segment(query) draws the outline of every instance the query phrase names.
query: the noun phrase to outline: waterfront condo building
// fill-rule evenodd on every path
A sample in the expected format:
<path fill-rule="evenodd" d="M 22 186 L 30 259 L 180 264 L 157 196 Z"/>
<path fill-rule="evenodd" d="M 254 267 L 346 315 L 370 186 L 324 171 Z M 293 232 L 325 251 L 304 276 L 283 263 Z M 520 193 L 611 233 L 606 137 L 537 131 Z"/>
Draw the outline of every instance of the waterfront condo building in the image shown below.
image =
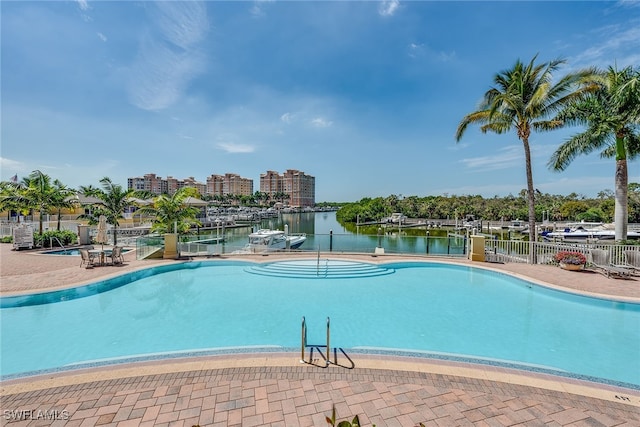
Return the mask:
<path fill-rule="evenodd" d="M 293 169 L 289 169 L 281 175 L 273 170 L 260 175 L 260 191 L 269 194 L 272 200 L 277 199 L 279 195 L 284 194 L 288 196 L 287 201 L 289 206 L 296 207 L 313 207 L 315 204 L 315 177 L 307 175 L 303 172 Z"/>
<path fill-rule="evenodd" d="M 185 179 L 179 179 L 169 176 L 165 180 L 155 174 L 146 174 L 142 177 L 136 177 L 128 178 L 128 188 L 136 190 L 145 190 L 155 195 L 166 194 L 172 195 L 181 188 L 186 187 L 193 187 L 203 196 L 208 195 L 213 196 L 218 195 L 220 196 L 229 194 L 238 195 L 253 195 L 253 180 L 241 177 L 236 174 L 228 173 L 224 175 L 212 175 L 206 179 L 206 184 L 198 181 L 193 177 L 189 177 Z"/>

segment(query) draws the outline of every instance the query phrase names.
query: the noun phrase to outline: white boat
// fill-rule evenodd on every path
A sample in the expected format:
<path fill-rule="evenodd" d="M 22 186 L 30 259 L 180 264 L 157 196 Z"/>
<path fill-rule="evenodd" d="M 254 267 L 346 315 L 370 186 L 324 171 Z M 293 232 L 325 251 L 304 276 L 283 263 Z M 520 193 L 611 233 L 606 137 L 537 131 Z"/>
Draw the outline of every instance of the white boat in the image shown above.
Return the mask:
<path fill-rule="evenodd" d="M 545 240 L 559 240 L 569 242 L 580 242 L 606 240 L 615 240 L 615 230 L 612 225 L 605 225 L 601 223 L 592 223 L 580 222 L 582 223 L 569 224 L 561 231 L 554 231 L 541 234 Z M 627 231 L 627 240 L 633 240 L 640 239 L 640 232 L 634 231 Z"/>
<path fill-rule="evenodd" d="M 300 247 L 306 240 L 306 234 L 295 234 L 291 235 L 281 230 L 264 229 L 260 229 L 248 235 L 249 237 L 249 242 L 244 249 L 236 252 L 237 253 L 258 253 L 281 250 L 296 249 Z"/>
<path fill-rule="evenodd" d="M 400 224 L 407 221 L 407 217 L 401 213 L 393 213 L 390 217 L 386 218 L 386 222 L 389 223 L 396 223 Z"/>

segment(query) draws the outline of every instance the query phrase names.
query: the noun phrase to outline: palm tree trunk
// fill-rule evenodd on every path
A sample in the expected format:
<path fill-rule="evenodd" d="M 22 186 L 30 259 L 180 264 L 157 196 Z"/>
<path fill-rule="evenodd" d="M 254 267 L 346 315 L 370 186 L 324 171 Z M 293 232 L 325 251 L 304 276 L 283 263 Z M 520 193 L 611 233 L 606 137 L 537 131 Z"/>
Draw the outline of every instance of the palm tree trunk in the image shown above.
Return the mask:
<path fill-rule="evenodd" d="M 628 211 L 628 177 L 627 162 L 626 158 L 616 160 L 615 183 L 615 209 L 614 213 L 615 227 L 615 241 L 626 240 L 627 239 Z"/>
<path fill-rule="evenodd" d="M 527 188 L 528 197 L 529 233 L 529 247 L 530 251 L 529 256 L 529 263 L 534 264 L 536 263 L 535 245 L 536 237 L 535 199 L 535 192 L 533 182 L 530 148 L 528 138 L 523 138 L 523 142 L 525 153 Z"/>

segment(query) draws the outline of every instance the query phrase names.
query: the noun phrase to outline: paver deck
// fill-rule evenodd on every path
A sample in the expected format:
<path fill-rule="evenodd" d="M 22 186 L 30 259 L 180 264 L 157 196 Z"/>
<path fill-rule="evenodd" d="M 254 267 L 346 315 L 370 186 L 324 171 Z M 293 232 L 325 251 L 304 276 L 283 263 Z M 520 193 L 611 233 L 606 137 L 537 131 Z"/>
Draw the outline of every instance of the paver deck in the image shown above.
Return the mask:
<path fill-rule="evenodd" d="M 274 354 L 243 354 L 126 364 L 4 381 L 0 382 L 0 424 L 19 425 L 200 426 L 322 426 L 335 404 L 338 420 L 350 420 L 358 414 L 362 425 L 393 426 L 455 426 L 474 425 L 485 426 L 534 425 L 640 426 L 640 391 L 595 383 L 496 367 L 446 361 L 353 354 L 353 368 L 331 365 L 327 367 L 300 363 L 298 354 L 278 353 Z M 80 269 L 78 260 L 11 251 L 9 245 L 0 245 L 1 295 L 31 292 L 77 285 L 168 261 L 137 261 L 132 253 L 125 254 L 125 266 Z M 508 264 L 489 266 L 549 286 L 571 289 L 578 292 L 640 302 L 640 281 L 608 278 L 593 272 L 567 272 L 554 267 Z M 362 257 L 371 262 L 392 261 L 394 257 Z M 262 256 L 255 261 L 267 261 Z"/>

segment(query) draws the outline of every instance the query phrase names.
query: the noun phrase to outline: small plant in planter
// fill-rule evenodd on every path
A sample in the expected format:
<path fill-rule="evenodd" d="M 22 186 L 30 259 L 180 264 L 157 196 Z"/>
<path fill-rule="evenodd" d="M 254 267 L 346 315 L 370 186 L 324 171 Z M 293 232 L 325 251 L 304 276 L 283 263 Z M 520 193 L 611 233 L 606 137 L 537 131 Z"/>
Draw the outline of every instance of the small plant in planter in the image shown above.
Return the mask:
<path fill-rule="evenodd" d="M 561 251 L 554 256 L 554 260 L 559 264 L 561 268 L 577 270 L 578 269 L 582 269 L 586 263 L 586 259 L 585 255 L 580 252 L 565 251 Z"/>

